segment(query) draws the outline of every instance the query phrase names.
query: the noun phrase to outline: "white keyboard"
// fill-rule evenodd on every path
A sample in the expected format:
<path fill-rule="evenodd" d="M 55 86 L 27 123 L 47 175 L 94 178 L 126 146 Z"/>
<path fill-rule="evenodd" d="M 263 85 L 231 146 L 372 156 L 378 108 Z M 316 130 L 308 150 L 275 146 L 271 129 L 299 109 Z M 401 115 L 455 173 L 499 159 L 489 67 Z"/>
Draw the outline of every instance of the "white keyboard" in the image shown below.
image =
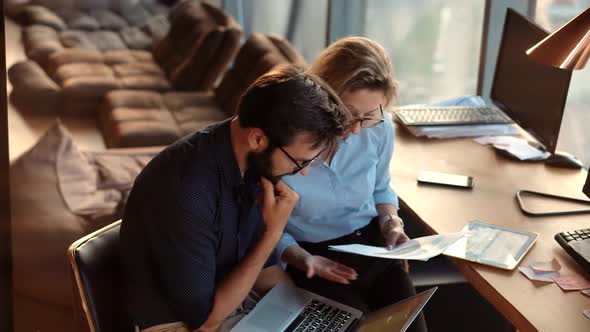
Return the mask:
<path fill-rule="evenodd" d="M 405 126 L 422 126 L 476 124 L 505 124 L 514 122 L 509 117 L 496 107 L 482 106 L 405 106 L 393 108 L 397 117 Z"/>

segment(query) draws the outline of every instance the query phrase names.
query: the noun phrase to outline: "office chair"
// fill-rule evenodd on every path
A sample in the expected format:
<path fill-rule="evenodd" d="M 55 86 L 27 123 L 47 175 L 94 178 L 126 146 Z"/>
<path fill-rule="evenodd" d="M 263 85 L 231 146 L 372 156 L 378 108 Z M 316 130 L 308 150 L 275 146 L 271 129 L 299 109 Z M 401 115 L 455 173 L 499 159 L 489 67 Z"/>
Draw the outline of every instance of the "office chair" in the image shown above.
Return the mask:
<path fill-rule="evenodd" d="M 68 257 L 71 264 L 79 298 L 78 309 L 81 305 L 84 318 L 91 332 L 131 331 L 133 330 L 129 323 L 125 303 L 125 298 L 126 291 L 124 286 L 122 266 L 119 251 L 119 232 L 121 221 L 117 221 L 90 234 L 74 242 L 68 249 Z"/>

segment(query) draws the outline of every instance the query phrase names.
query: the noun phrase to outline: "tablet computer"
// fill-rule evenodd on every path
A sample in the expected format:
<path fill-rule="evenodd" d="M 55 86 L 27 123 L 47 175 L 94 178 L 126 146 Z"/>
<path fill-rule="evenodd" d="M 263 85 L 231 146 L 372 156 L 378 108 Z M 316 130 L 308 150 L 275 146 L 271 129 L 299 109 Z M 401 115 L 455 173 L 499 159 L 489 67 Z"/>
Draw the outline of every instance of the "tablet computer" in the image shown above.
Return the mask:
<path fill-rule="evenodd" d="M 537 239 L 539 234 L 504 227 L 477 221 L 473 221 L 465 226 L 466 235 L 447 248 L 443 253 L 448 256 L 455 257 L 482 264 L 497 267 L 503 269 L 511 270 L 515 268 L 530 249 Z"/>

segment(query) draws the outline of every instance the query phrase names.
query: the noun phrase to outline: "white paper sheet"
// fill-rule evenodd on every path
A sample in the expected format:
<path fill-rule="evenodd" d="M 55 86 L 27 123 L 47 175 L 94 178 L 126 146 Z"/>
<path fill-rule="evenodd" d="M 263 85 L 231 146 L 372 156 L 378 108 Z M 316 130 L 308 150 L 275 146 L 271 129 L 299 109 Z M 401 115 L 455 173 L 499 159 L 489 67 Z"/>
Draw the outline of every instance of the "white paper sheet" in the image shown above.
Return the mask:
<path fill-rule="evenodd" d="M 537 272 L 530 267 L 518 267 L 519 271 L 525 275 L 528 279 L 536 281 L 540 281 L 553 283 L 555 281 L 551 278 L 554 276 L 558 276 L 561 274 L 560 273 L 556 271 L 542 272 Z"/>
<path fill-rule="evenodd" d="M 533 146 L 526 140 L 522 138 L 510 136 L 484 136 L 473 140 L 480 144 L 491 144 L 496 148 L 507 152 L 520 160 L 543 160 L 549 157 L 550 153 L 540 150 Z"/>
<path fill-rule="evenodd" d="M 452 233 L 422 237 L 410 240 L 390 250 L 383 247 L 370 246 L 358 244 L 330 246 L 331 249 L 350 253 L 374 257 L 394 259 L 419 260 L 425 261 L 442 253 L 448 247 L 465 235 L 465 232 Z"/>

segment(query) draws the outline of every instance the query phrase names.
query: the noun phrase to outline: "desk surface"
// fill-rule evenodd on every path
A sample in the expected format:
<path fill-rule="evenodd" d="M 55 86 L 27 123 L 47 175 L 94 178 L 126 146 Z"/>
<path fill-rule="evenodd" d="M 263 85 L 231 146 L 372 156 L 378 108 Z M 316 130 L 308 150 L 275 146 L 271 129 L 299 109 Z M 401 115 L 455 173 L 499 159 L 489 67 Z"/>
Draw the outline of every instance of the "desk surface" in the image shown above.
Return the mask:
<path fill-rule="evenodd" d="M 393 160 L 390 169 L 393 187 L 412 214 L 429 227 L 435 233 L 457 232 L 469 221 L 476 220 L 537 233 L 541 235 L 522 262 L 521 267 L 538 260 L 546 261 L 555 256 L 563 266 L 562 275 L 572 271 L 582 271 L 553 238 L 557 232 L 590 227 L 590 215 L 527 218 L 519 209 L 515 194 L 518 190 L 526 189 L 579 198 L 587 198 L 582 192 L 586 171 L 552 168 L 540 163 L 519 162 L 506 159 L 489 146 L 483 146 L 470 139 L 453 139 L 443 140 L 416 138 L 400 127 L 396 127 L 396 140 Z M 507 271 L 454 259 L 454 262 L 476 289 L 521 331 L 590 331 L 590 320 L 584 316 L 582 311 L 590 308 L 590 298 L 577 291 L 564 292 L 555 284 L 533 283 L 517 270 Z M 421 170 L 427 170 L 474 176 L 474 189 L 466 190 L 416 184 L 416 177 Z"/>

